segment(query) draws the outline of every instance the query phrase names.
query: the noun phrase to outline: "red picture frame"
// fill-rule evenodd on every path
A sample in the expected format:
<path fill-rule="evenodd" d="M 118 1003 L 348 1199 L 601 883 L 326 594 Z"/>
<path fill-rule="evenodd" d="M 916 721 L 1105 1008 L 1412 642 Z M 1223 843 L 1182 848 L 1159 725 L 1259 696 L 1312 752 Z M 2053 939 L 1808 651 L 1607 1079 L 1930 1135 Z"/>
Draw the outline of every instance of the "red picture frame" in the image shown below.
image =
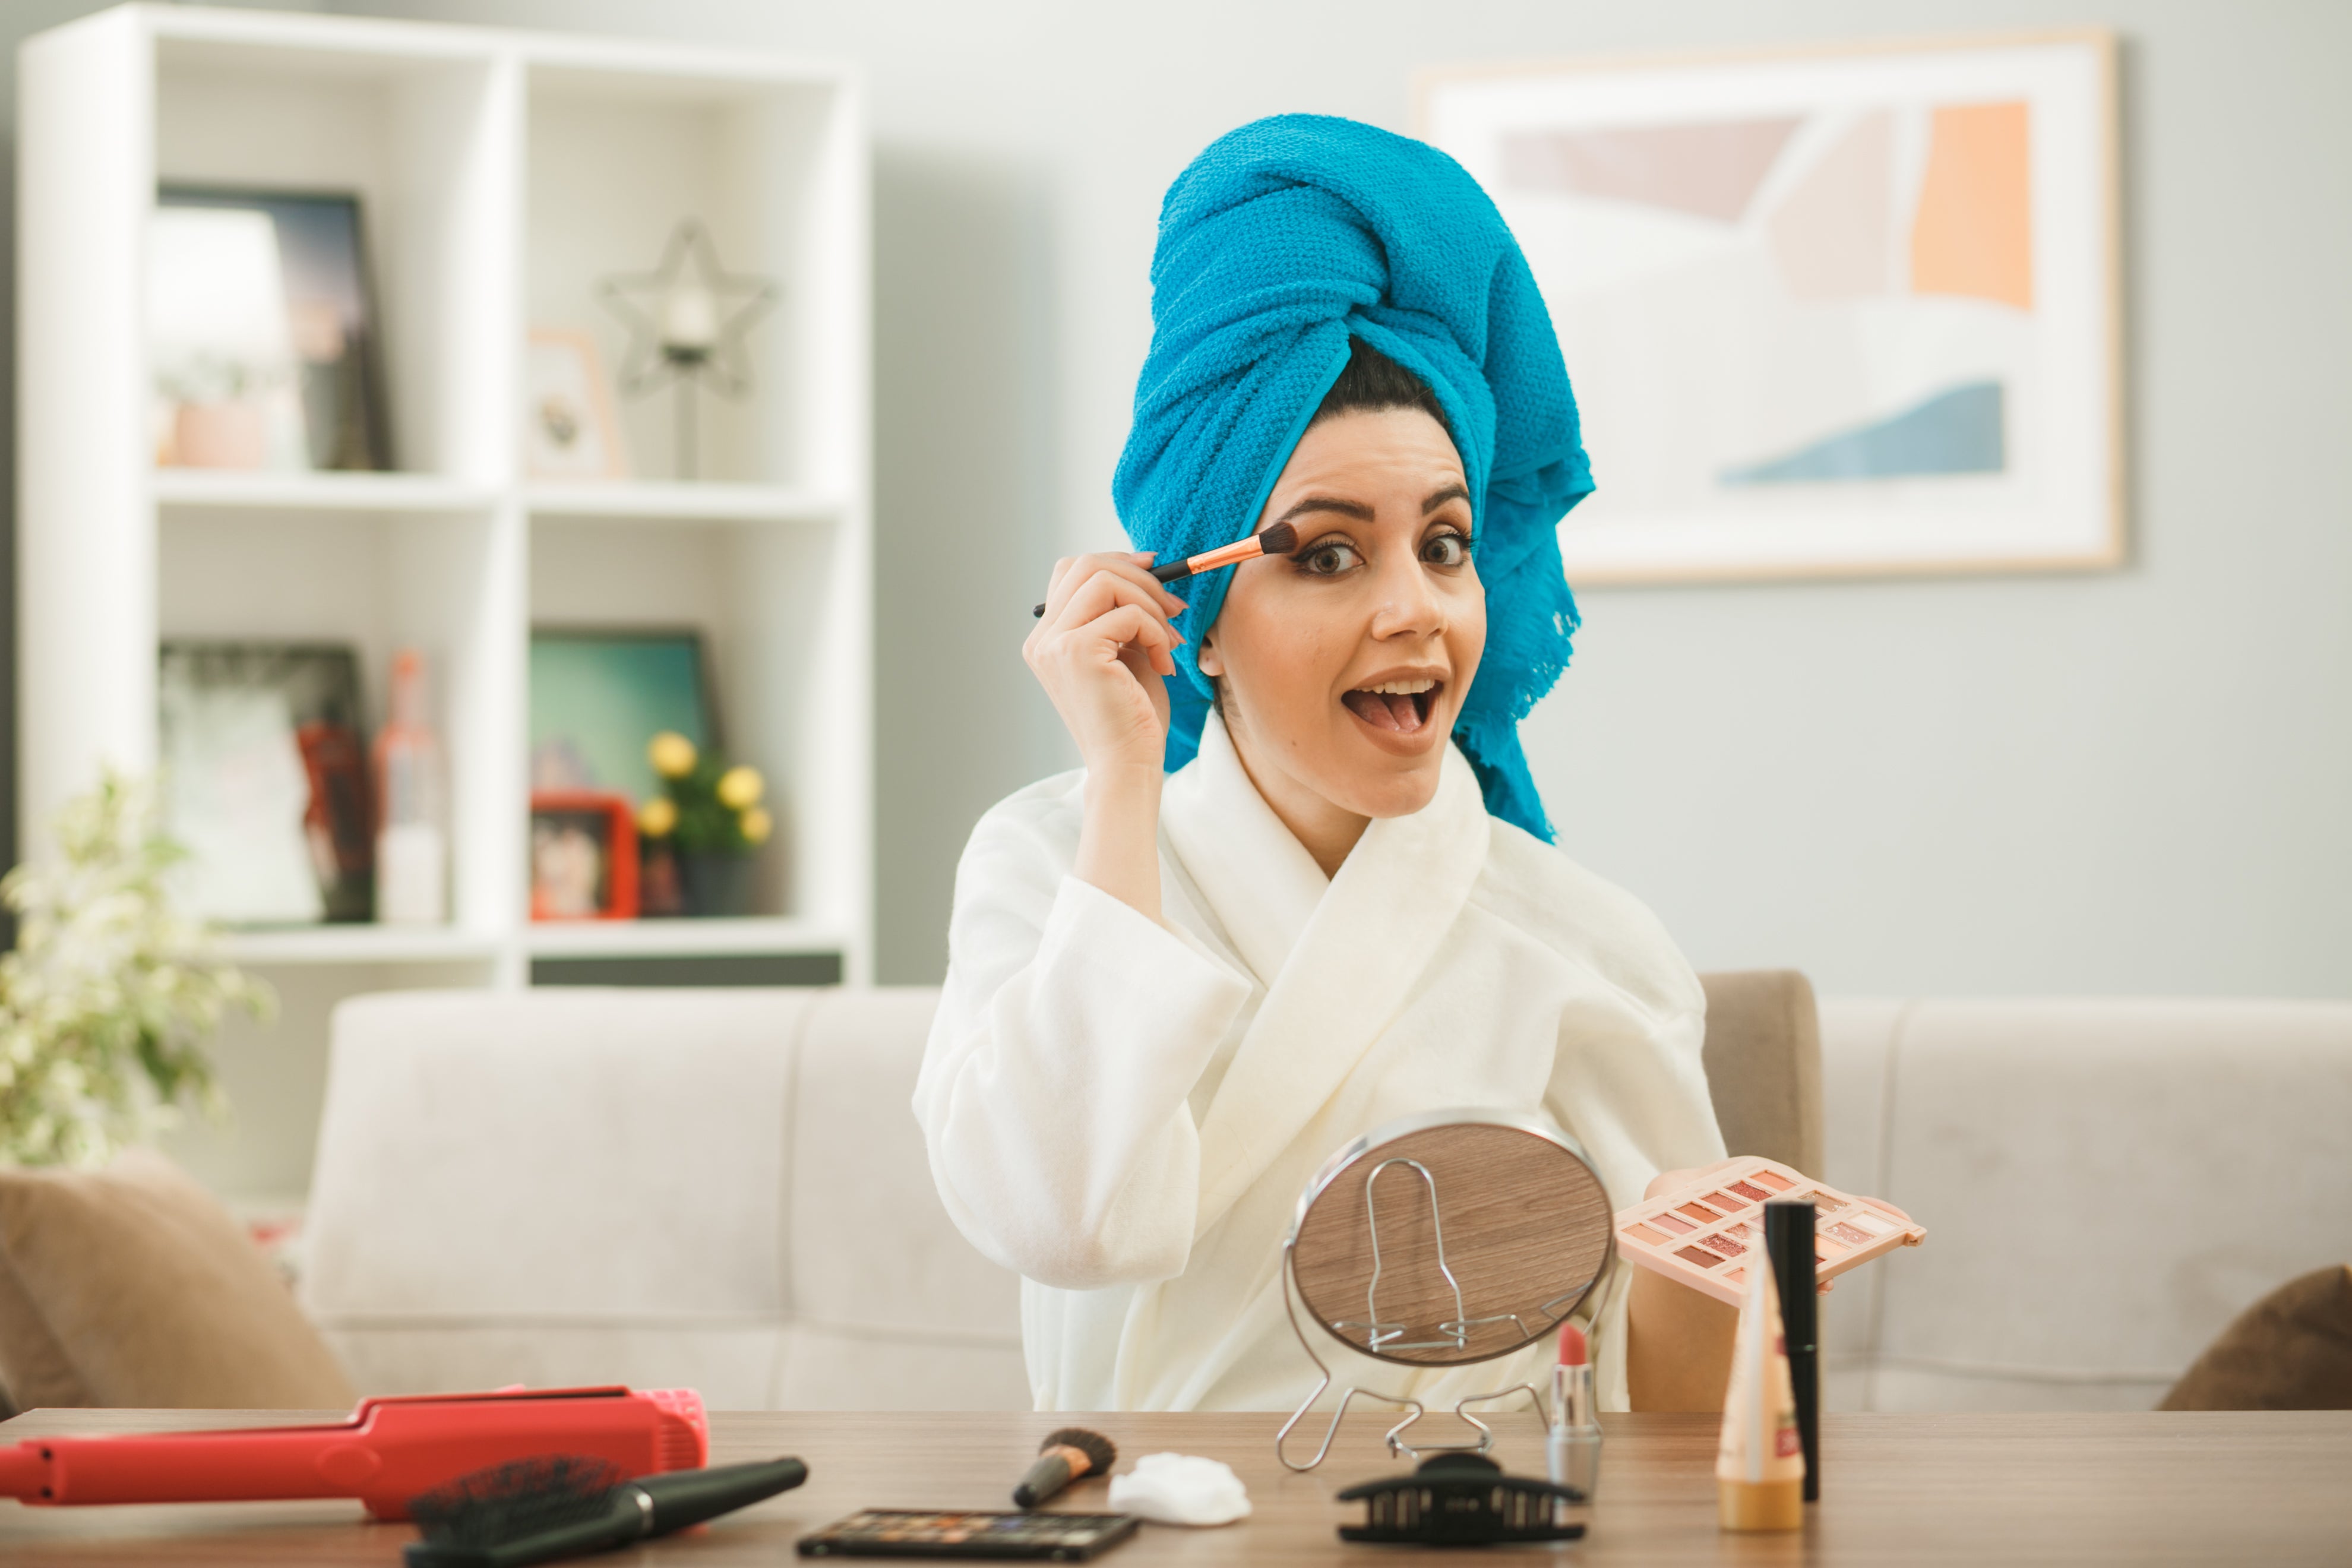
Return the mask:
<path fill-rule="evenodd" d="M 530 918 L 535 921 L 635 919 L 639 911 L 639 860 L 635 805 L 624 795 L 591 790 L 553 790 L 530 793 Z"/>

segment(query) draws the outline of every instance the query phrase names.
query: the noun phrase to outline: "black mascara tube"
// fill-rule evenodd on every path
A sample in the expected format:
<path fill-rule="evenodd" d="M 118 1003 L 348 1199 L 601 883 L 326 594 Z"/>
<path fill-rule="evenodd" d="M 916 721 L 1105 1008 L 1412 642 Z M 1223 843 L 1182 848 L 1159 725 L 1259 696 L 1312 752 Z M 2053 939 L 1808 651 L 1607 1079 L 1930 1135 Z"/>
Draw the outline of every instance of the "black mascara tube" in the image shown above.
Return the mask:
<path fill-rule="evenodd" d="M 1810 1503 L 1820 1497 L 1818 1299 L 1815 1243 L 1816 1208 L 1811 1202 L 1772 1200 L 1764 1206 L 1765 1243 L 1774 1273 L 1792 1384 L 1796 1416 L 1805 1463 L 1802 1499 Z"/>

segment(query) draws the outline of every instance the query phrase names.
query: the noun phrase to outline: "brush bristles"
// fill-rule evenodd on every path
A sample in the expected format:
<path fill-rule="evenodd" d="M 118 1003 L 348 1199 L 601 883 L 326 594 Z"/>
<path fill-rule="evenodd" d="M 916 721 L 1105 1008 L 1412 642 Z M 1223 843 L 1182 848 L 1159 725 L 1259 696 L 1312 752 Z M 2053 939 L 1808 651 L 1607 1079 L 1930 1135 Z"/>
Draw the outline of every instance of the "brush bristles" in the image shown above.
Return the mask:
<path fill-rule="evenodd" d="M 1287 522 L 1278 522 L 1259 532 L 1257 538 L 1264 553 L 1270 556 L 1287 556 L 1297 548 L 1297 535 L 1295 527 Z"/>
<path fill-rule="evenodd" d="M 480 1549 L 583 1522 L 601 1515 L 609 1505 L 614 1490 L 630 1479 L 608 1462 L 593 1457 L 552 1454 L 470 1473 L 411 1500 L 409 1510 L 425 1542 L 441 1548 Z"/>
<path fill-rule="evenodd" d="M 1075 1448 L 1087 1457 L 1089 1474 L 1106 1474 L 1116 1461 L 1117 1449 L 1110 1440 L 1099 1434 L 1087 1429 L 1072 1427 L 1056 1430 L 1045 1438 L 1040 1448 L 1041 1454 L 1056 1447 Z"/>

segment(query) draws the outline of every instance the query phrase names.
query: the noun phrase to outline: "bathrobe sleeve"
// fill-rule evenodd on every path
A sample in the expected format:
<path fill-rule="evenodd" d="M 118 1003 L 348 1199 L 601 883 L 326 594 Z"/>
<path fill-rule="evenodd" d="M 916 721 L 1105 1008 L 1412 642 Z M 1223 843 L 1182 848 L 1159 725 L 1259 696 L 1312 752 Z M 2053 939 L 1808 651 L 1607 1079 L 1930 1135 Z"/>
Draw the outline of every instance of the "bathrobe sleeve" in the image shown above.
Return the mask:
<path fill-rule="evenodd" d="M 988 1258 L 1035 1281 L 1068 1290 L 1169 1279 L 1183 1271 L 1192 1241 L 1199 1191 L 1199 1141 L 1187 1098 L 1251 994 L 1251 984 L 1209 950 L 1071 874 L 1079 818 L 1077 775 L 1065 775 L 1012 796 L 982 819 L 959 866 L 950 929 L 949 970 L 914 1097 L 938 1190 L 957 1227 Z"/>

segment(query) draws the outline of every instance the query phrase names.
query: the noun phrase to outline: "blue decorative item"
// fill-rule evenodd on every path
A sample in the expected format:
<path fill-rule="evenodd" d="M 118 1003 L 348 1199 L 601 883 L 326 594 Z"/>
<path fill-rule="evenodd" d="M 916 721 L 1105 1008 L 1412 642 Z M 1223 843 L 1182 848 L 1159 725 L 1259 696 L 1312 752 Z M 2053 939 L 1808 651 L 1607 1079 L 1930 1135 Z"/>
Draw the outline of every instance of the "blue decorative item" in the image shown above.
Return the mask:
<path fill-rule="evenodd" d="M 1566 668 L 1579 616 L 1563 575 L 1555 525 L 1592 488 L 1570 387 L 1546 307 L 1515 239 L 1486 193 L 1454 161 L 1426 144 L 1340 118 L 1284 114 L 1248 124 L 1213 142 L 1169 188 L 1152 270 L 1155 335 L 1138 384 L 1133 425 L 1114 479 L 1114 501 L 1131 541 L 1167 561 L 1247 535 L 1307 423 L 1360 339 L 1428 383 L 1444 408 L 1473 494 L 1476 559 L 1489 612 L 1486 654 L 1454 733 L 1481 782 L 1489 812 L 1548 840 L 1553 836 L 1519 743 L 1516 726 Z M 1192 607 L 1170 693 L 1174 711 L 1165 760 L 1171 771 L 1194 756 L 1213 686 L 1194 661 L 1199 635 L 1213 622 L 1231 574 L 1222 569 L 1174 585 Z"/>

